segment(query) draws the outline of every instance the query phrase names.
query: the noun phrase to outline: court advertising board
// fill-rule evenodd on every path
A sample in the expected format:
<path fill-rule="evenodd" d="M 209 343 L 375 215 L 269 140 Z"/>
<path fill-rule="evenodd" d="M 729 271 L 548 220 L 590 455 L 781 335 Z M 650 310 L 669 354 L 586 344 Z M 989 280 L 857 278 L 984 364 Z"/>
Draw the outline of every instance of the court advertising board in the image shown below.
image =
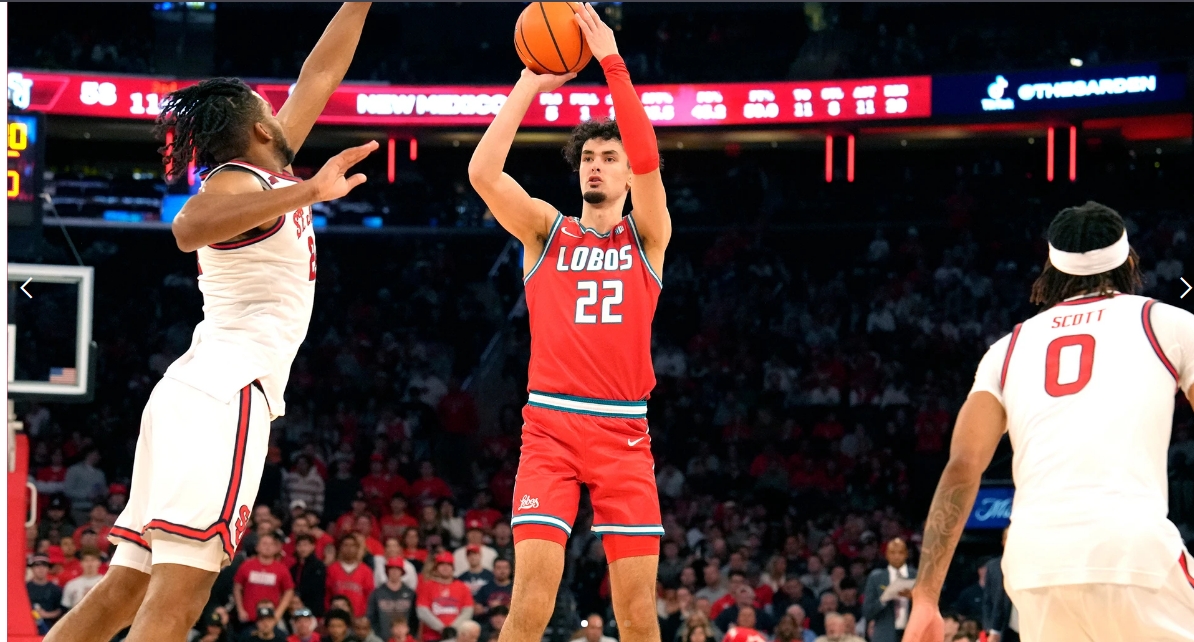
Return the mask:
<path fill-rule="evenodd" d="M 970 515 L 965 526 L 966 529 L 1001 529 L 1009 526 L 1014 492 L 1014 486 L 986 486 L 980 488 Z"/>

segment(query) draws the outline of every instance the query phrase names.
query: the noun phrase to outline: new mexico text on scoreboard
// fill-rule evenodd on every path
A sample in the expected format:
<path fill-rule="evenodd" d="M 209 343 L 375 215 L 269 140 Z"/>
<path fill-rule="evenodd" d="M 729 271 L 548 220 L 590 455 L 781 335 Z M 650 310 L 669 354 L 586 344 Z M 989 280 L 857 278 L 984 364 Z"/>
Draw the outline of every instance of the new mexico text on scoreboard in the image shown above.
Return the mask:
<path fill-rule="evenodd" d="M 802 82 L 798 81 L 664 85 L 641 85 L 636 88 L 651 120 L 658 126 L 698 126 L 813 123 L 926 118 L 931 115 L 932 81 L 930 76 Z M 344 84 L 334 93 L 319 120 L 320 124 L 386 126 L 485 126 L 505 103 L 510 88 L 501 86 L 402 86 Z M 9 75 L 10 96 L 17 87 L 17 107 L 51 114 L 149 120 L 160 113 L 160 100 L 168 93 L 199 81 L 10 70 Z M 612 101 L 605 85 L 575 85 L 537 96 L 523 122 L 524 127 L 571 127 L 590 119 L 614 117 Z M 248 82 L 276 108 L 281 108 L 293 85 Z"/>

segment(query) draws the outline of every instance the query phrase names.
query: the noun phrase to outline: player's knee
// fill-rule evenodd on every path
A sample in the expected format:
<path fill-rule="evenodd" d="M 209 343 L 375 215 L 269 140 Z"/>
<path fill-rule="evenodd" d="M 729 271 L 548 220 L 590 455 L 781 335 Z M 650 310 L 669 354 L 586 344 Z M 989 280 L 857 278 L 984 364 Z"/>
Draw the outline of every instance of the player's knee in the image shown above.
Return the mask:
<path fill-rule="evenodd" d="M 150 580 L 150 576 L 135 570 L 118 567 L 113 567 L 101 583 L 93 590 L 94 598 L 104 612 L 125 615 L 130 618 L 134 615 L 144 599 Z"/>
<path fill-rule="evenodd" d="M 534 577 L 525 577 L 522 586 L 515 586 L 515 599 L 512 600 L 507 621 L 507 625 L 533 630 L 541 629 L 546 626 L 555 608 L 556 596 L 559 579 L 543 578 L 538 580 Z"/>
<path fill-rule="evenodd" d="M 624 605 L 623 611 L 618 617 L 618 627 L 623 640 L 642 640 L 650 638 L 658 638 L 658 619 L 655 602 L 649 594 L 645 597 L 636 595 Z"/>
<path fill-rule="evenodd" d="M 153 612 L 155 617 L 172 617 L 192 623 L 197 621 L 207 603 L 216 574 L 198 569 L 169 564 L 155 566 L 153 575 L 145 594 L 145 607 Z"/>

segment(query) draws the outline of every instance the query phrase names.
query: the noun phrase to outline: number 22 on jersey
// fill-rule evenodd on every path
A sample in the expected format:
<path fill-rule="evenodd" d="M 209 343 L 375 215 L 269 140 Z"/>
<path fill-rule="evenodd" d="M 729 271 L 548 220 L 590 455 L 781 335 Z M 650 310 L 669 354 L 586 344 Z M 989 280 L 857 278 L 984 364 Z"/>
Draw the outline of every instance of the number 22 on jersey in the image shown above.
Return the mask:
<path fill-rule="evenodd" d="M 578 290 L 583 294 L 577 299 L 575 320 L 575 324 L 593 324 L 598 323 L 598 316 L 595 310 L 591 313 L 589 309 L 601 300 L 600 309 L 600 324 L 618 324 L 622 322 L 622 315 L 614 312 L 613 308 L 623 302 L 623 282 L 619 280 L 605 280 L 600 282 L 600 288 L 597 281 L 581 281 L 577 283 Z"/>
<path fill-rule="evenodd" d="M 1076 334 L 1057 338 L 1050 342 L 1046 351 L 1045 378 L 1044 384 L 1047 393 L 1053 397 L 1061 397 L 1076 394 L 1086 387 L 1091 378 L 1096 345 L 1095 338 L 1089 334 Z M 1067 375 L 1065 384 L 1061 380 L 1063 367 Z M 1076 371 L 1077 378 L 1072 377 Z"/>

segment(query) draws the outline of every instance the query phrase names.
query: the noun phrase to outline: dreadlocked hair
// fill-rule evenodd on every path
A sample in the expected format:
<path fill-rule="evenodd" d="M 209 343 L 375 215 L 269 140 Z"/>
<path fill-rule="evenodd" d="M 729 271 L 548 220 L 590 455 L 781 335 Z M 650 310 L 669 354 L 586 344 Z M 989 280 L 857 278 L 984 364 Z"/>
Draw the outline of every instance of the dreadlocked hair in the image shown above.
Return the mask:
<path fill-rule="evenodd" d="M 166 179 L 171 182 L 186 174 L 188 164 L 193 161 L 200 167 L 212 168 L 244 153 L 249 144 L 249 132 L 252 124 L 260 120 L 260 106 L 250 87 L 238 78 L 213 78 L 173 92 L 165 97 L 154 131 L 155 137 L 167 144 L 159 148 L 167 174 Z M 173 131 L 173 141 L 166 143 L 167 132 Z"/>
<path fill-rule="evenodd" d="M 574 172 L 579 170 L 584 144 L 588 141 L 593 139 L 622 142 L 620 131 L 615 120 L 611 119 L 586 121 L 575 127 L 570 134 L 568 141 L 562 150 L 563 156 Z M 660 158 L 660 169 L 664 163 Z"/>
<path fill-rule="evenodd" d="M 1033 284 L 1030 301 L 1048 309 L 1070 297 L 1088 293 L 1106 296 L 1114 292 L 1133 294 L 1141 287 L 1142 281 L 1139 266 L 1139 258 L 1134 249 L 1130 249 L 1128 259 L 1121 265 L 1111 270 L 1095 275 L 1080 276 L 1063 273 L 1046 260 L 1043 271 Z M 1082 206 L 1063 209 L 1054 219 L 1046 234 L 1049 244 L 1061 251 L 1082 253 L 1114 245 L 1124 233 L 1125 227 L 1122 218 L 1114 209 L 1089 200 Z"/>

